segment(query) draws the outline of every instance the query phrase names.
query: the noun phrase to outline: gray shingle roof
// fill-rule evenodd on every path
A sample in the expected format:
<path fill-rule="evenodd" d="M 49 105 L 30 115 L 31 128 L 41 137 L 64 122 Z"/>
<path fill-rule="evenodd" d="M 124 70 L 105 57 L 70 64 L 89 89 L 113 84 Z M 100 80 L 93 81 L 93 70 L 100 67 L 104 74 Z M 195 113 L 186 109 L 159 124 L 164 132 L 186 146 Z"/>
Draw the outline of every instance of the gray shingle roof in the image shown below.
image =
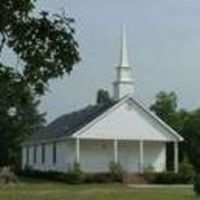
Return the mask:
<path fill-rule="evenodd" d="M 116 103 L 113 103 L 107 106 L 99 105 L 91 106 L 91 105 L 86 107 L 86 108 L 67 114 L 61 116 L 45 127 L 43 128 L 35 134 L 34 134 L 25 142 L 39 142 L 45 140 L 52 139 L 56 139 L 73 135 L 73 133 L 74 133 L 79 130 L 93 120 L 99 116 L 114 105 Z"/>

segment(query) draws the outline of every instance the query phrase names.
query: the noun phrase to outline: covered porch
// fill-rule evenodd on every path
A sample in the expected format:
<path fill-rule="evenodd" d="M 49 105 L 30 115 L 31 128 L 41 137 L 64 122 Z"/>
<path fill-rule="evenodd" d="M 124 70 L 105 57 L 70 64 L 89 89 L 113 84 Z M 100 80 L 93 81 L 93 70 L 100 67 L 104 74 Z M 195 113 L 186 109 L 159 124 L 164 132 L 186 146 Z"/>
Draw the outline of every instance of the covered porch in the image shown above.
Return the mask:
<path fill-rule="evenodd" d="M 112 162 L 116 163 L 120 163 L 124 172 L 129 172 L 142 173 L 146 170 L 151 170 L 157 172 L 161 172 L 166 171 L 166 141 L 134 140 L 122 140 L 116 139 L 112 140 L 94 139 L 84 139 L 77 137 L 75 140 L 75 161 L 80 164 L 81 167 L 84 172 L 105 172 L 109 170 L 109 163 Z M 175 173 L 178 173 L 178 141 L 173 141 L 174 153 L 174 157 L 173 168 Z"/>

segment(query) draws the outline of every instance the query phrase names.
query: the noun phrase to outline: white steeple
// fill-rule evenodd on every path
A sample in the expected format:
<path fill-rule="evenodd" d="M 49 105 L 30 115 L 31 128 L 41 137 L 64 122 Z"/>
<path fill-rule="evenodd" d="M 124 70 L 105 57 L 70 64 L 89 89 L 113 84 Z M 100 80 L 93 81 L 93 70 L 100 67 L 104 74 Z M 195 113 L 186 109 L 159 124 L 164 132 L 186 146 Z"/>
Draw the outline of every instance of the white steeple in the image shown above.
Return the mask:
<path fill-rule="evenodd" d="M 119 65 L 116 69 L 117 71 L 117 75 L 116 80 L 114 83 L 114 99 L 117 100 L 121 99 L 122 98 L 126 95 L 132 95 L 133 93 L 133 83 L 131 71 L 131 67 L 129 63 L 128 56 L 127 44 L 126 39 L 126 30 L 125 26 L 123 26 L 121 42 L 120 58 Z"/>
<path fill-rule="evenodd" d="M 121 50 L 120 55 L 121 53 L 120 57 L 121 55 L 120 59 L 119 66 L 129 66 L 128 53 L 127 49 L 126 34 L 126 30 L 125 25 L 123 25 L 122 32 L 121 46 Z"/>

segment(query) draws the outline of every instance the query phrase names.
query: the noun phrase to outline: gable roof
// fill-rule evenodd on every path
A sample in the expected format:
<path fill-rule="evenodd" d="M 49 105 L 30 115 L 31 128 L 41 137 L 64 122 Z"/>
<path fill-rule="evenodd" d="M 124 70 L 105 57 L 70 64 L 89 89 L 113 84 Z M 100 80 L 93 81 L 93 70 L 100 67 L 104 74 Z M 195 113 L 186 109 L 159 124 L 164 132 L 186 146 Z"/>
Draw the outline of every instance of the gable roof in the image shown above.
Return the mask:
<path fill-rule="evenodd" d="M 147 116 L 169 134 L 173 136 L 178 141 L 183 141 L 184 139 L 173 129 L 158 117 L 152 112 L 144 107 L 141 103 L 131 96 L 129 95 L 127 95 L 119 101 L 114 105 L 107 110 L 92 121 L 89 123 L 84 127 L 76 132 L 73 136 L 74 137 L 82 137 L 82 134 L 90 128 L 92 127 L 111 113 L 113 112 L 128 100 L 132 102 L 136 107 L 143 111 L 146 116 Z"/>
<path fill-rule="evenodd" d="M 117 103 L 115 102 L 112 103 L 106 106 L 100 104 L 96 105 L 90 105 L 80 110 L 70 113 L 63 115 L 52 122 L 48 125 L 40 129 L 38 132 L 34 134 L 25 141 L 25 143 L 28 142 L 40 142 L 48 140 L 52 140 L 61 138 L 65 137 L 69 137 L 89 123 L 99 116 L 115 104 Z"/>
<path fill-rule="evenodd" d="M 144 113 L 157 123 L 163 128 L 170 134 L 171 134 L 179 141 L 183 141 L 183 139 L 180 135 L 164 122 L 153 113 L 147 109 L 138 101 L 136 99 L 129 96 L 125 96 L 125 97 L 120 100 L 121 101 L 111 103 L 107 106 L 99 105 L 91 105 L 86 107 L 86 108 L 61 116 L 29 138 L 28 139 L 25 143 L 36 143 L 45 141 L 50 140 L 54 140 L 67 138 L 72 137 L 78 137 L 85 131 L 94 125 L 99 121 L 105 117 L 116 109 L 122 104 L 128 100 L 130 100 L 138 107 L 143 110 Z"/>

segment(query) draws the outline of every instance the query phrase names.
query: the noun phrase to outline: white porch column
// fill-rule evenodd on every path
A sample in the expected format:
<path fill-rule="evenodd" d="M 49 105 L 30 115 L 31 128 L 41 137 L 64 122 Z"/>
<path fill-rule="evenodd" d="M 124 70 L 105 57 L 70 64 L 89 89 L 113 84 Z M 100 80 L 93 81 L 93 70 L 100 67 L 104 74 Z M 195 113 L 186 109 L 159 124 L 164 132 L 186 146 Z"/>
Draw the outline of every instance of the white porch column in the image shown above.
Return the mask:
<path fill-rule="evenodd" d="M 140 151 L 139 160 L 139 169 L 140 173 L 143 173 L 144 161 L 144 145 L 142 139 L 139 143 L 139 153 Z"/>
<path fill-rule="evenodd" d="M 80 163 L 80 139 L 78 138 L 76 138 L 76 163 Z"/>
<path fill-rule="evenodd" d="M 114 140 L 114 163 L 118 163 L 118 140 Z"/>
<path fill-rule="evenodd" d="M 178 173 L 178 142 L 176 142 L 178 141 L 174 142 L 174 172 L 177 173 Z"/>

